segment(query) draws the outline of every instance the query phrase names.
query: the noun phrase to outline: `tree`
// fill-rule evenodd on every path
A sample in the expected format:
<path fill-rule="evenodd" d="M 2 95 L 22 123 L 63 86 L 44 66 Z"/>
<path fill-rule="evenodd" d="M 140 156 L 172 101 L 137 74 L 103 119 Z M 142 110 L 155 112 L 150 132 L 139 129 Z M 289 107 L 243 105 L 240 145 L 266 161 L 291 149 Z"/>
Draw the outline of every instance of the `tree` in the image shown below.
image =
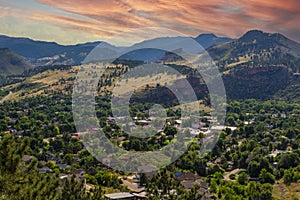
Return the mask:
<path fill-rule="evenodd" d="M 268 172 L 264 167 L 261 171 L 259 176 L 261 183 L 267 183 L 274 184 L 275 182 L 275 176 L 269 172 Z"/>
<path fill-rule="evenodd" d="M 183 194 L 183 190 L 184 190 L 183 186 L 177 181 L 174 179 L 172 174 L 166 171 L 168 170 L 164 169 L 160 171 L 152 178 L 152 180 L 146 184 L 146 191 L 149 195 L 150 193 L 149 199 L 177 199 L 179 198 L 179 194 Z"/>
<path fill-rule="evenodd" d="M 102 199 L 103 192 L 101 188 L 100 187 L 96 187 L 90 191 L 86 191 L 84 180 L 80 181 L 77 181 L 75 176 L 74 174 L 71 178 L 67 179 L 66 180 L 62 189 L 62 199 L 65 200 L 87 200 Z"/>
<path fill-rule="evenodd" d="M 25 153 L 27 153 L 29 145 L 29 141 L 27 138 L 23 139 L 17 139 L 9 135 L 3 138 L 0 142 L 0 198 L 27 200 L 41 200 L 43 199 L 60 200 L 64 199 L 69 200 L 85 200 L 102 199 L 102 190 L 99 186 L 87 192 L 82 181 L 78 182 L 74 175 L 71 179 L 67 179 L 65 184 L 62 186 L 58 176 L 51 174 L 45 174 L 41 173 L 37 170 L 38 160 L 33 158 L 29 164 L 24 164 L 21 160 Z M 19 167 L 22 163 L 22 168 Z"/>
<path fill-rule="evenodd" d="M 61 139 L 53 139 L 55 140 L 50 140 L 50 145 L 53 149 L 53 150 L 57 152 L 61 152 L 63 149 L 65 145 L 63 140 Z"/>
<path fill-rule="evenodd" d="M 21 172 L 20 168 L 21 160 L 25 153 L 26 153 L 29 146 L 29 140 L 25 138 L 24 140 L 17 140 L 11 136 L 5 136 L 0 142 L 0 196 L 9 199 L 22 199 L 26 200 L 43 199 L 59 199 L 60 195 L 57 190 L 59 186 L 59 179 L 52 175 L 46 175 L 39 173 L 36 169 L 38 162 L 36 159 L 32 159 L 29 165 L 23 167 Z"/>
<path fill-rule="evenodd" d="M 247 183 L 248 179 L 249 178 L 247 173 L 243 172 L 239 174 L 237 180 L 240 184 L 245 185 Z"/>
<path fill-rule="evenodd" d="M 248 194 L 249 200 L 272 200 L 272 189 L 273 191 L 272 185 L 268 184 L 262 184 L 254 182 L 249 182 L 246 188 Z"/>
<path fill-rule="evenodd" d="M 258 177 L 260 172 L 260 168 L 259 163 L 255 161 L 251 161 L 248 166 L 248 172 L 251 177 Z"/>
<path fill-rule="evenodd" d="M 55 135 L 59 135 L 60 134 L 60 130 L 58 126 L 54 126 L 54 129 L 53 130 Z"/>
<path fill-rule="evenodd" d="M 292 169 L 287 169 L 289 170 L 284 170 L 284 177 L 283 175 L 284 182 L 285 184 L 289 184 L 293 182 L 297 182 L 300 178 L 300 172 L 296 171 L 298 170 Z"/>
<path fill-rule="evenodd" d="M 166 135 L 170 135 L 174 137 L 174 136 L 177 132 L 177 129 L 175 127 L 171 126 L 167 126 L 164 130 L 164 132 Z"/>
<path fill-rule="evenodd" d="M 0 119 L 0 131 L 7 131 L 8 129 L 8 124 L 6 120 L 2 119 Z"/>
<path fill-rule="evenodd" d="M 148 181 L 148 179 L 145 173 L 141 173 L 140 176 L 140 183 L 139 181 L 140 186 L 144 186 Z"/>
<path fill-rule="evenodd" d="M 287 153 L 282 155 L 279 161 L 278 166 L 280 168 L 288 169 L 292 167 L 296 167 L 298 165 L 299 161 L 299 157 L 297 153 Z"/>
<path fill-rule="evenodd" d="M 284 180 L 285 185 L 286 184 L 291 184 L 289 183 L 293 182 L 293 174 L 290 170 L 286 170 L 285 169 L 283 178 Z"/>

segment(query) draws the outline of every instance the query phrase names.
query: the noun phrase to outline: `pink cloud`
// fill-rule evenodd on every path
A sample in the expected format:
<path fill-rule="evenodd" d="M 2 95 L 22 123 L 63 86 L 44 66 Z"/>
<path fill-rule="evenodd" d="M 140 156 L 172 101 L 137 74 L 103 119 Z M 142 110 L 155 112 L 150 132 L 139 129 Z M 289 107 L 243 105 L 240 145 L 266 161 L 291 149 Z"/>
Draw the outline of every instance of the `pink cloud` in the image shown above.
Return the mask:
<path fill-rule="evenodd" d="M 300 36 L 296 36 L 295 32 L 300 31 L 298 23 L 300 16 L 300 1 L 296 0 L 276 0 L 272 1 L 266 0 L 233 0 L 229 1 L 225 0 L 191 0 L 187 1 L 175 0 L 103 0 L 91 0 L 87 1 L 83 0 L 78 0 L 74 1 L 68 0 L 64 1 L 52 0 L 39 0 L 40 3 L 47 4 L 66 11 L 88 17 L 92 19 L 96 20 L 100 23 L 89 26 L 93 29 L 101 30 L 112 34 L 116 32 L 128 29 L 150 26 L 163 26 L 177 30 L 190 35 L 196 35 L 202 32 L 211 32 L 219 34 L 224 34 L 233 37 L 239 36 L 246 31 L 250 29 L 260 29 L 272 32 L 282 32 L 300 41 Z M 65 23 L 69 22 L 76 30 L 76 23 L 70 19 L 65 19 Z M 82 23 L 79 22 L 77 26 L 82 27 Z"/>

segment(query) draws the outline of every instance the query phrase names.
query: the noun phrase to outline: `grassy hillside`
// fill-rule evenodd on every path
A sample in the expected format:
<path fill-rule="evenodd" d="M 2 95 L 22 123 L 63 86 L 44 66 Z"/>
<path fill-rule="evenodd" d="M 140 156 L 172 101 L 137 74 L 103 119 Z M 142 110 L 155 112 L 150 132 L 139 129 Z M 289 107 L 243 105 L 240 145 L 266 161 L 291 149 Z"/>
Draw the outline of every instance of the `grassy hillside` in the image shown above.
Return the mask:
<path fill-rule="evenodd" d="M 228 99 L 250 99 L 252 98 L 261 100 L 274 98 L 283 100 L 292 101 L 298 99 L 300 94 L 299 87 L 299 78 L 293 77 L 289 72 L 287 67 L 279 66 L 264 66 L 266 67 L 250 68 L 244 67 L 239 70 L 223 74 L 223 77 Z M 123 68 L 112 67 L 106 70 L 101 80 L 101 92 L 110 91 L 117 89 L 116 93 L 121 95 L 127 93 L 131 90 L 140 85 L 130 100 L 140 102 L 168 102 L 171 104 L 177 103 L 176 97 L 165 87 L 165 84 L 169 85 L 176 84 L 179 90 L 185 93 L 185 88 L 180 88 L 180 81 L 186 77 L 183 76 L 179 77 L 175 77 L 169 74 L 160 74 L 159 79 L 148 77 L 149 80 L 160 82 L 160 86 L 150 84 L 146 87 L 145 78 L 135 78 L 124 80 L 118 83 L 119 79 L 116 75 L 124 73 L 128 67 L 121 67 Z M 27 76 L 17 83 L 2 87 L 6 91 L 14 91 L 12 98 L 18 99 L 30 96 L 41 95 L 49 96 L 58 93 L 71 94 L 74 80 L 76 77 L 79 66 L 69 67 L 58 67 L 50 69 L 38 71 L 33 74 L 27 74 Z M 202 100 L 207 96 L 207 88 L 201 78 L 190 76 L 188 80 L 194 89 L 199 99 Z M 122 87 L 120 92 L 114 85 L 126 85 L 126 87 Z"/>
<path fill-rule="evenodd" d="M 285 37 L 285 36 L 278 33 L 271 34 L 260 31 L 254 30 L 248 32 L 237 40 L 220 44 L 214 46 L 209 48 L 208 51 L 211 56 L 217 63 L 222 71 L 225 71 L 234 67 L 237 67 L 241 65 L 253 66 L 268 65 L 285 65 L 295 72 L 299 70 L 300 56 L 300 44 Z"/>
<path fill-rule="evenodd" d="M 58 93 L 67 94 L 71 94 L 74 80 L 76 76 L 79 67 L 75 66 L 74 67 L 56 68 L 40 72 L 34 75 L 28 77 L 21 81 L 20 82 L 2 87 L 3 90 L 8 91 L 12 91 L 13 95 L 9 98 L 16 100 L 24 98 L 38 95 L 49 96 Z"/>

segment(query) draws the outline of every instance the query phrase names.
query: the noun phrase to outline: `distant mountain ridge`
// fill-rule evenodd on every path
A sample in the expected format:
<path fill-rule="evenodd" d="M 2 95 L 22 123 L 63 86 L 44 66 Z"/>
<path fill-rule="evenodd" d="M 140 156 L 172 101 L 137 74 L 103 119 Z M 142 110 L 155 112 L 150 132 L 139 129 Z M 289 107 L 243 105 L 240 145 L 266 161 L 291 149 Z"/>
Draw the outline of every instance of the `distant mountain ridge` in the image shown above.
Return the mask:
<path fill-rule="evenodd" d="M 58 44 L 54 42 L 36 41 L 31 39 L 25 38 L 17 38 L 5 36 L 1 35 L 0 38 L 0 48 L 8 48 L 22 56 L 30 63 L 37 66 L 42 65 L 64 64 L 67 65 L 75 65 L 80 63 L 92 49 L 96 47 L 101 42 L 92 42 L 83 44 L 71 45 L 67 46 Z"/>
<path fill-rule="evenodd" d="M 93 49 L 102 42 L 90 42 L 82 44 L 72 45 L 61 45 L 54 42 L 37 41 L 27 38 L 19 38 L 11 37 L 0 35 L 0 48 L 8 48 L 22 56 L 30 63 L 36 66 L 53 65 L 76 65 L 80 64 Z M 160 50 L 151 49 L 141 49 L 141 50 L 132 52 L 127 55 L 123 58 L 133 59 L 146 61 L 146 62 L 150 62 L 158 60 L 164 55 L 164 51 Z M 229 38 L 220 38 L 212 34 L 202 34 L 197 37 L 192 39 L 194 39 L 205 49 L 219 43 L 233 40 Z M 154 44 L 165 40 L 167 38 L 156 38 L 151 40 L 147 40 L 133 45 L 132 47 L 144 47 L 150 44 L 150 46 Z M 115 47 L 111 45 L 109 46 L 114 50 L 122 47 Z M 181 38 L 183 37 L 174 37 L 171 39 Z"/>

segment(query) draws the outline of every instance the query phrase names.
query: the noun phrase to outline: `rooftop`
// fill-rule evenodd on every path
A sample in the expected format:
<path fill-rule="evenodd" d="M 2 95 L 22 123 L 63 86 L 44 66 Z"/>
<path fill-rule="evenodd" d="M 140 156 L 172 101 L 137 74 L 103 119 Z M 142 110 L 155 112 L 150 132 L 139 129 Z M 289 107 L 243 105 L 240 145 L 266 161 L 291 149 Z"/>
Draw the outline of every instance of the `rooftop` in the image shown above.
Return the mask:
<path fill-rule="evenodd" d="M 121 199 L 130 198 L 134 198 L 134 195 L 130 193 L 123 192 L 121 193 L 107 194 L 105 196 L 106 198 L 111 199 Z"/>

